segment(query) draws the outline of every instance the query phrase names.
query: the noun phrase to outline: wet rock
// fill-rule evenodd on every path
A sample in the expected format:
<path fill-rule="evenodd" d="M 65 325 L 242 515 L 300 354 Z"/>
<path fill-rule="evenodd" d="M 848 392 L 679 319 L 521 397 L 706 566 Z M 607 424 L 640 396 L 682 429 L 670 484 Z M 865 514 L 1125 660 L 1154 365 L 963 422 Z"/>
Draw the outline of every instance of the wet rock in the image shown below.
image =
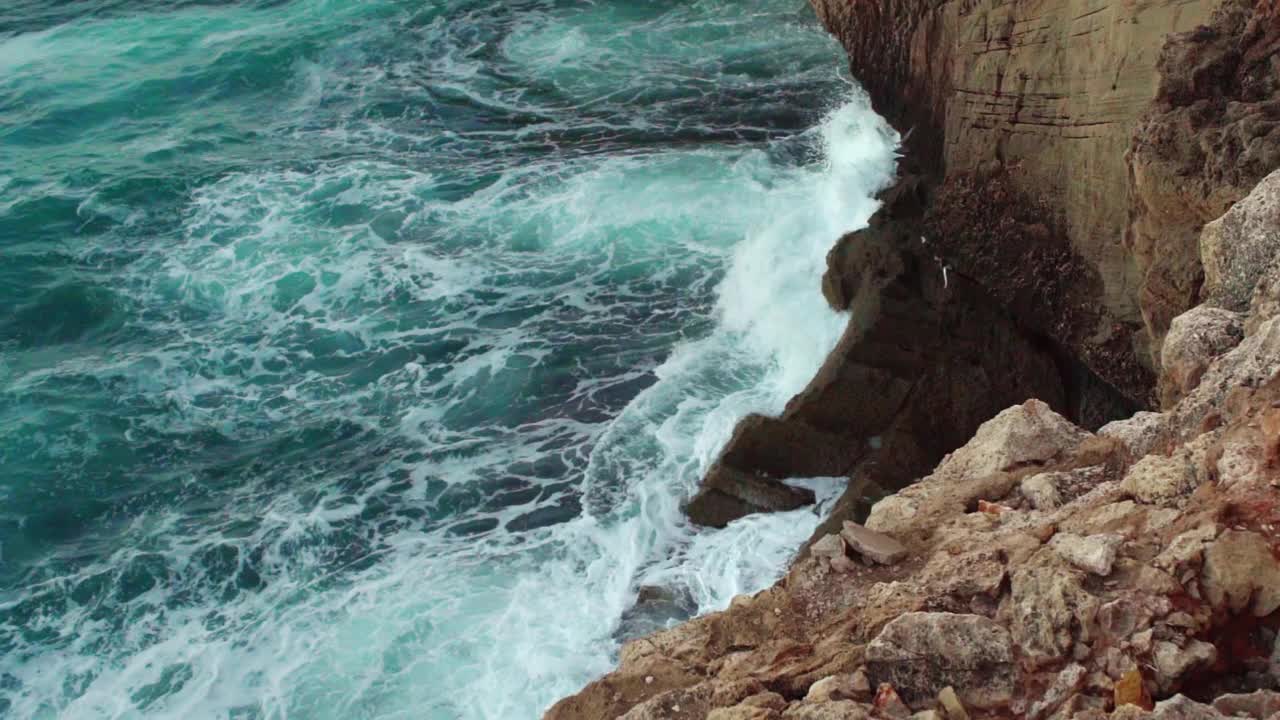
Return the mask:
<path fill-rule="evenodd" d="M 1248 609 L 1256 616 L 1261 617 L 1280 609 L 1280 564 L 1266 539 L 1253 532 L 1230 530 L 1221 535 L 1205 552 L 1202 583 L 1206 597 L 1212 605 L 1238 613 Z"/>
<path fill-rule="evenodd" d="M 761 474 L 739 470 L 725 463 L 718 463 L 708 473 L 699 492 L 690 501 L 685 509 L 690 519 L 697 524 L 713 527 L 723 527 L 731 521 L 752 513 L 785 511 L 797 509 L 815 503 L 815 496 L 811 490 L 791 486 L 777 479 Z"/>
<path fill-rule="evenodd" d="M 1217 649 L 1212 645 L 1201 641 L 1191 640 L 1183 648 L 1173 642 L 1163 641 L 1155 643 L 1153 654 L 1153 662 L 1156 672 L 1156 683 L 1161 692 L 1169 692 L 1178 688 L 1186 677 L 1192 672 L 1210 666 L 1217 658 Z"/>
<path fill-rule="evenodd" d="M 1121 489 L 1137 500 L 1147 504 L 1158 504 L 1171 501 L 1190 493 L 1196 487 L 1196 475 L 1187 457 L 1182 454 L 1167 456 L 1153 454 L 1145 457 L 1132 466 L 1121 482 Z"/>
<path fill-rule="evenodd" d="M 1162 401 L 1166 407 L 1172 406 L 1175 402 L 1196 387 L 1213 359 L 1239 344 L 1243 338 L 1243 314 L 1203 305 L 1191 309 L 1174 319 L 1166 336 L 1162 352 Z"/>
<path fill-rule="evenodd" d="M 1050 545 L 1062 558 L 1078 568 L 1099 576 L 1106 576 L 1110 574 L 1119 548 L 1124 542 L 1124 537 L 1116 534 L 1103 534 L 1084 536 L 1067 533 L 1058 533 L 1051 541 Z"/>
<path fill-rule="evenodd" d="M 1114 421 L 1102 426 L 1097 432 L 1097 436 L 1112 438 L 1122 443 L 1133 458 L 1140 458 L 1152 452 L 1163 435 L 1168 419 L 1167 414 L 1147 411 L 1141 411 L 1126 419 Z"/>
<path fill-rule="evenodd" d="M 867 560 L 882 565 L 890 565 L 895 564 L 905 558 L 907 554 L 907 548 L 895 539 L 883 533 L 877 532 L 850 521 L 846 521 L 843 525 L 840 536 L 851 549 Z"/>
<path fill-rule="evenodd" d="M 1257 720 L 1267 720 L 1280 714 L 1280 692 L 1269 690 L 1258 690 L 1252 693 L 1242 694 L 1229 694 L 1220 696 L 1214 699 L 1213 704 L 1214 709 L 1227 716 L 1253 718 Z"/>
<path fill-rule="evenodd" d="M 867 671 L 873 682 L 890 684 L 910 703 L 932 699 L 946 686 L 956 687 L 964 704 L 981 708 L 999 707 L 1011 699 L 1016 674 L 1009 633 L 1000 625 L 982 616 L 947 613 L 913 612 L 903 615 L 890 622 L 866 648 Z"/>

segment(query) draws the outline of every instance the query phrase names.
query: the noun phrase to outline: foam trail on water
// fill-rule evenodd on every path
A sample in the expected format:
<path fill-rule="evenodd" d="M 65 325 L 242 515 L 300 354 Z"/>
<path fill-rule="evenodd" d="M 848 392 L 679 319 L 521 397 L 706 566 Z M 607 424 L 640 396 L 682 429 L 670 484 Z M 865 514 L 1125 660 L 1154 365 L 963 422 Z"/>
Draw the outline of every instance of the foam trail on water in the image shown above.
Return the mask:
<path fill-rule="evenodd" d="M 49 149 L 0 179 L 0 222 L 26 217 L 24 262 L 62 263 L 89 290 L 39 287 L 20 300 L 32 340 L 2 346 L 0 423 L 25 431 L 0 438 L 21 479 L 0 510 L 0 531 L 22 540 L 33 527 L 56 538 L 40 547 L 5 546 L 26 572 L 0 591 L 0 714 L 21 718 L 409 718 L 482 720 L 530 718 L 613 665 L 621 620 L 643 584 L 671 587 L 704 613 L 770 584 L 826 506 L 745 518 L 718 532 L 690 528 L 679 509 L 744 413 L 777 411 L 817 370 L 846 322 L 827 308 L 817 284 L 834 239 L 864 223 L 892 169 L 895 138 L 859 94 L 796 136 L 831 93 L 836 49 L 801 2 L 567 3 L 537 0 L 508 4 L 293 0 L 76 20 L 0 41 L 0 91 L 36 99 L 37 123 L 11 131 Z M 99 324 L 43 345 L 44 318 L 67 308 Z M 47 501 L 49 477 L 69 482 L 64 505 Z M 119 179 L 83 176 L 85 157 L 106 158 L 96 169 Z M 83 116 L 92 132 L 47 132 Z M 829 501 L 839 481 L 810 481 Z M 25 264 L 0 277 L 22 288 Z"/>

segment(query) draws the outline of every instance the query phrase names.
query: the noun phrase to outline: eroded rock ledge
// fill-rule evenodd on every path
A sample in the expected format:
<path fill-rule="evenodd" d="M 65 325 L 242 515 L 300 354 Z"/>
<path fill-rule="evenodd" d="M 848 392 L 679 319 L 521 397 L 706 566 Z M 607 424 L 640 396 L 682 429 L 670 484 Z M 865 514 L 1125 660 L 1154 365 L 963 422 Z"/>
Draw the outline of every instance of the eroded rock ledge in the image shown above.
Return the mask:
<path fill-rule="evenodd" d="M 1143 412 L 1090 432 L 1036 399 L 1015 404 L 980 425 L 975 435 L 912 486 L 875 502 L 863 525 L 849 522 L 820 538 L 775 586 L 752 597 L 738 597 L 728 609 L 626 644 L 619 669 L 551 708 L 549 719 L 705 720 L 958 720 L 981 717 L 1171 719 L 1280 718 L 1280 175 L 1277 170 L 1204 236 L 1204 251 L 1228 268 L 1260 254 L 1273 260 L 1244 272 L 1215 274 L 1211 300 L 1181 316 L 1232 314 L 1239 330 L 1205 343 L 1179 337 L 1204 325 L 1176 320 L 1164 345 L 1182 343 L 1180 395 L 1164 412 Z"/>

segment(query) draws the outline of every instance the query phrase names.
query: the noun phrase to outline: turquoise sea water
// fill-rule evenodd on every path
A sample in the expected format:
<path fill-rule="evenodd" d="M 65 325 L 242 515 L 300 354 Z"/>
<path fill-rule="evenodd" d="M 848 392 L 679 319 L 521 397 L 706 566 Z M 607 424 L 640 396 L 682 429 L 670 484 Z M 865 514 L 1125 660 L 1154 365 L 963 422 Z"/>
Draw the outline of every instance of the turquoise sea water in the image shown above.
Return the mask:
<path fill-rule="evenodd" d="M 838 71 L 841 56 L 801 0 L 516 0 L 500 3 L 459 0 L 10 0 L 0 16 L 0 716 L 18 718 L 530 718 L 611 666 L 624 614 L 642 584 L 670 587 L 700 613 L 768 584 L 817 520 L 816 510 L 747 519 L 719 532 L 696 532 L 678 508 L 743 413 L 778 410 L 815 370 L 843 327 L 817 291 L 826 248 L 871 213 L 871 194 L 888 178 L 895 139 Z"/>

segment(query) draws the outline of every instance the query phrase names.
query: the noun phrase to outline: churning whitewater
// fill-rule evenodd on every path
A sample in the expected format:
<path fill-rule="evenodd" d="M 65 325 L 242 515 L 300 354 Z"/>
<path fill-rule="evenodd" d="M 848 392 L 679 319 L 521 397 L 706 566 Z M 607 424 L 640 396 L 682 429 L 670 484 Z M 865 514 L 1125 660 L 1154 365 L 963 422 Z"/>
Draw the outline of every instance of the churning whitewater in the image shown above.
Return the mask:
<path fill-rule="evenodd" d="M 162 2 L 155 0 L 16 1 L 0 18 L 0 462 L 0 715 L 17 718 L 351 718 L 528 719 L 612 666 L 621 639 L 769 585 L 818 520 L 822 507 L 745 519 L 714 533 L 689 527 L 678 509 L 743 414 L 776 411 L 812 376 L 844 326 L 818 292 L 826 251 L 840 234 L 864 224 L 891 169 L 896 138 L 836 69 L 841 58 L 802 0 L 237 0 Z M 629 611 L 641 586 L 666 587 L 675 601 L 661 613 Z M 809 480 L 828 499 L 836 481 Z"/>

